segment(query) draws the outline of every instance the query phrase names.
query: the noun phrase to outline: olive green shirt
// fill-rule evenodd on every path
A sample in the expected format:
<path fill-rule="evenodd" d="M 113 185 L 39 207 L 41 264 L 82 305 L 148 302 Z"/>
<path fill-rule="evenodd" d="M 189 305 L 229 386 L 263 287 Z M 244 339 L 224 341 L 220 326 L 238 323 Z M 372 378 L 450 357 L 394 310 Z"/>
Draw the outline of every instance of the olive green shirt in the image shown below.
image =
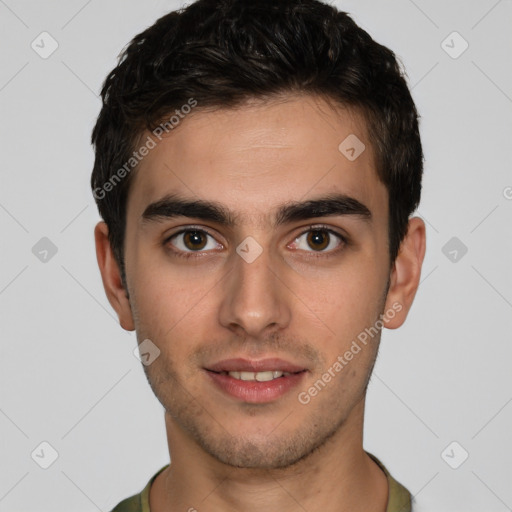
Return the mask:
<path fill-rule="evenodd" d="M 386 475 L 388 481 L 389 491 L 387 507 L 385 512 L 411 512 L 411 496 L 407 489 L 394 479 L 379 460 L 371 454 L 367 454 L 376 462 Z M 111 512 L 150 512 L 149 499 L 150 488 L 152 483 L 161 472 L 169 466 L 167 464 L 157 472 L 149 481 L 142 492 L 126 499 L 119 503 Z"/>

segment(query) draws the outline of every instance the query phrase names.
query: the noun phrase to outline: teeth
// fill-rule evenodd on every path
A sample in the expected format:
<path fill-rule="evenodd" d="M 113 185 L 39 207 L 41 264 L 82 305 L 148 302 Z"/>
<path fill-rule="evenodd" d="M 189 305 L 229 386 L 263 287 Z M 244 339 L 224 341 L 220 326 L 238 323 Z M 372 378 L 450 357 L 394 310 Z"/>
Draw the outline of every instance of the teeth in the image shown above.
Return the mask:
<path fill-rule="evenodd" d="M 275 378 L 272 371 L 266 371 L 264 372 L 260 372 L 255 374 L 255 377 L 257 381 L 262 382 L 273 380 Z M 282 375 L 278 375 L 279 378 Z"/>
<path fill-rule="evenodd" d="M 227 373 L 232 377 L 238 380 L 249 381 L 253 381 L 264 382 L 273 380 L 282 376 L 287 376 L 291 374 L 289 372 L 277 371 L 250 372 L 245 371 L 237 372 L 239 371 L 232 371 Z"/>

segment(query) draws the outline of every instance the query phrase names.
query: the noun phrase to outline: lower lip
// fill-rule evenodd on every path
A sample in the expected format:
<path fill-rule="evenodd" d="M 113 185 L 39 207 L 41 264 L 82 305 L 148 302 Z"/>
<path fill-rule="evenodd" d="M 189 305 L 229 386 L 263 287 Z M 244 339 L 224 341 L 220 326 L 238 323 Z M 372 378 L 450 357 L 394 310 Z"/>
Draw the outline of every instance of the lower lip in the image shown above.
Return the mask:
<path fill-rule="evenodd" d="M 207 373 L 216 385 L 220 389 L 227 394 L 242 401 L 252 403 L 264 403 L 273 401 L 281 397 L 298 385 L 304 378 L 306 371 L 304 371 L 277 378 L 270 381 L 263 382 L 255 381 L 245 381 L 234 378 L 226 374 L 215 373 L 207 370 Z"/>

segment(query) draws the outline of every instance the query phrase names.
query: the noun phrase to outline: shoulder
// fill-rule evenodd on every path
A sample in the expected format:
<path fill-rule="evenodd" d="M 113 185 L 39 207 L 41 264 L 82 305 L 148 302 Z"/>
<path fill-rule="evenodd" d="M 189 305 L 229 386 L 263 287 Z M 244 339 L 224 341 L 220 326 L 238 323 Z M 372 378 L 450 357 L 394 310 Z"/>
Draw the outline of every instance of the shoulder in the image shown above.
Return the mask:
<path fill-rule="evenodd" d="M 111 512 L 142 512 L 142 504 L 141 497 L 142 493 L 140 493 L 125 499 L 118 504 Z"/>
<path fill-rule="evenodd" d="M 151 486 L 153 482 L 156 478 L 168 465 L 166 465 L 160 469 L 157 473 L 153 475 L 143 490 L 139 493 L 125 499 L 118 504 L 111 512 L 150 512 L 149 503 L 149 495 Z"/>
<path fill-rule="evenodd" d="M 386 512 L 410 512 L 412 504 L 412 497 L 410 493 L 401 483 L 394 479 L 382 462 L 375 456 L 367 452 L 368 455 L 372 458 L 385 474 L 388 481 L 388 488 L 389 492 L 388 497 L 388 502 Z"/>

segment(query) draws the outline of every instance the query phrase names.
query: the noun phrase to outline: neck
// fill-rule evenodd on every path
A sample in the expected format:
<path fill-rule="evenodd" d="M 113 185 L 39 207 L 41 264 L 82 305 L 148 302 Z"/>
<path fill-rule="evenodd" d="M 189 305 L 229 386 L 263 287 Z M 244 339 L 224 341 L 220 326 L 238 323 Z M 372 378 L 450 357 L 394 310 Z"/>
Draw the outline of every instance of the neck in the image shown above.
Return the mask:
<path fill-rule="evenodd" d="M 353 409 L 351 415 L 335 434 L 316 450 L 292 466 L 276 469 L 254 469 L 238 468 L 224 464 L 202 450 L 170 416 L 166 414 L 166 428 L 172 464 L 154 480 L 150 495 L 151 512 L 168 512 L 193 510 L 215 512 L 278 510 L 285 512 L 304 510 L 311 512 L 341 512 L 370 510 L 385 512 L 388 495 L 387 477 L 362 448 L 362 439 L 364 405 L 363 401 Z"/>

